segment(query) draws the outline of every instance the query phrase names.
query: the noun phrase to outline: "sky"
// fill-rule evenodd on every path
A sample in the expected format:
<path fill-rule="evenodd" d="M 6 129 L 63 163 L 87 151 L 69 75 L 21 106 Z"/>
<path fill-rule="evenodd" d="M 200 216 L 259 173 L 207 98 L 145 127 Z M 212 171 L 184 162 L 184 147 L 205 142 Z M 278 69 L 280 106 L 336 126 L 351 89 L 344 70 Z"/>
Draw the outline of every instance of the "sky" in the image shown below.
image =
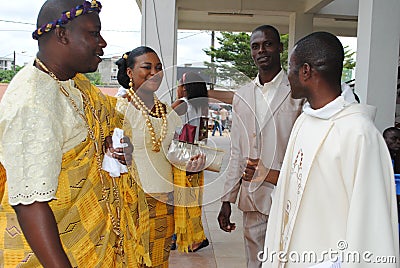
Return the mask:
<path fill-rule="evenodd" d="M 45 0 L 1 0 L 0 9 L 0 57 L 13 58 L 15 50 L 16 64 L 21 66 L 26 62 L 33 60 L 37 51 L 37 41 L 33 40 L 31 36 L 32 32 L 36 29 L 36 21 L 37 15 L 41 7 Z M 102 23 L 102 35 L 109 45 L 104 49 L 105 57 L 119 56 L 128 51 L 140 45 L 141 33 L 141 15 L 135 0 L 101 0 L 103 7 L 100 16 Z M 180 66 L 189 63 L 200 66 L 203 61 L 209 61 L 209 57 L 202 50 L 209 47 L 211 43 L 211 31 L 200 31 L 178 30 L 177 64 Z M 349 46 L 354 52 L 356 49 L 356 38 L 341 38 L 342 43 Z M 114 4 L 118 1 L 118 5 Z"/>
<path fill-rule="evenodd" d="M 13 58 L 14 50 L 16 54 L 16 65 L 22 65 L 26 62 L 33 60 L 37 50 L 37 42 L 31 38 L 31 34 L 36 28 L 36 17 L 45 0 L 15 0 L 11 1 L 5 0 L 1 0 L 0 9 L 0 57 Z M 141 15 L 135 0 L 118 0 L 118 6 L 115 0 L 101 0 L 103 7 L 100 16 L 102 23 L 102 35 L 108 43 L 107 47 L 104 49 L 105 57 L 119 56 L 128 51 L 140 45 L 141 33 Z M 201 63 L 209 58 L 201 49 L 210 47 L 211 39 L 211 33 L 207 31 L 195 31 L 183 30 L 178 32 L 178 57 L 177 61 L 178 65 L 182 65 L 186 63 Z"/>

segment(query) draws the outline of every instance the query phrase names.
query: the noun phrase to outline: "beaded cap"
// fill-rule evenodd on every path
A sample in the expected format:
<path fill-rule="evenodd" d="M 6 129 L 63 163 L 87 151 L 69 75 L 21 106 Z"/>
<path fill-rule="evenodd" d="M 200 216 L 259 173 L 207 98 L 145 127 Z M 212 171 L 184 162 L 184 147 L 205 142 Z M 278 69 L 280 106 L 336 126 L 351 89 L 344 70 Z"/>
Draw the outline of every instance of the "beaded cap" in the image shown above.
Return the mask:
<path fill-rule="evenodd" d="M 70 21 L 79 16 L 87 14 L 94 12 L 100 12 L 102 7 L 101 3 L 98 1 L 94 0 L 90 2 L 89 1 L 85 1 L 82 5 L 79 5 L 72 9 L 68 11 L 64 11 L 59 19 L 53 21 L 46 24 L 44 24 L 32 33 L 32 38 L 36 40 L 42 35 L 56 28 L 66 24 Z"/>

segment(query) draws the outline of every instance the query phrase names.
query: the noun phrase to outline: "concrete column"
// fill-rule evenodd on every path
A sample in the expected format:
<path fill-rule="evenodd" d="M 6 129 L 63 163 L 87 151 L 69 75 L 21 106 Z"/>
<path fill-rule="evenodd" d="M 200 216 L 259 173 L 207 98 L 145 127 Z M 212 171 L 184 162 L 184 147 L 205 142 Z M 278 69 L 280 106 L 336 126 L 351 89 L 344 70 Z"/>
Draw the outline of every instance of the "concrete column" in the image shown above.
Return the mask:
<path fill-rule="evenodd" d="M 362 103 L 366 103 L 377 107 L 377 112 L 375 122 L 377 128 L 381 131 L 394 124 L 396 95 L 397 73 L 399 46 L 400 10 L 400 0 L 364 0 L 359 2 L 358 28 L 357 39 L 356 80 L 355 91 L 359 96 Z"/>
<path fill-rule="evenodd" d="M 313 14 L 306 14 L 297 12 L 290 14 L 289 21 L 289 40 L 288 45 L 289 55 L 292 50 L 294 46 L 295 43 L 300 39 L 310 33 L 313 32 Z"/>
<path fill-rule="evenodd" d="M 164 0 L 160 1 L 154 0 L 142 0 L 142 18 L 141 41 L 142 45 L 148 46 L 154 49 L 160 58 L 164 68 L 164 79 L 159 89 L 156 93 L 161 100 L 170 104 L 174 99 L 173 94 L 176 84 L 177 41 L 177 19 L 176 0 Z"/>

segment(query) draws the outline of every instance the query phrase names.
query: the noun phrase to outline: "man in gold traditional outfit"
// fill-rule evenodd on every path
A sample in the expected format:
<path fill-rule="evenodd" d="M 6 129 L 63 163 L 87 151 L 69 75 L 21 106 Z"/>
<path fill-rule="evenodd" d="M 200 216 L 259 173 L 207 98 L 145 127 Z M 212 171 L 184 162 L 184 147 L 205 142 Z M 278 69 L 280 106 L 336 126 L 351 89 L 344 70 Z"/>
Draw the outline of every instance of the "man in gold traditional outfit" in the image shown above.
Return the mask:
<path fill-rule="evenodd" d="M 104 95 L 81 74 L 96 71 L 106 43 L 100 34 L 101 26 L 99 15 L 101 4 L 96 1 L 89 2 L 81 0 L 48 0 L 43 5 L 37 20 L 38 29 L 32 35 L 38 40 L 39 50 L 35 61 L 23 68 L 11 82 L 0 104 L 0 195 L 2 202 L 0 209 L 0 267 L 136 267 L 144 263 L 151 266 L 148 248 L 149 240 L 148 210 L 143 192 L 136 184 L 134 163 L 130 172 L 114 179 L 100 169 L 103 156 L 102 145 L 105 136 L 111 135 L 115 127 L 122 127 L 122 115 L 115 111 L 117 99 Z"/>

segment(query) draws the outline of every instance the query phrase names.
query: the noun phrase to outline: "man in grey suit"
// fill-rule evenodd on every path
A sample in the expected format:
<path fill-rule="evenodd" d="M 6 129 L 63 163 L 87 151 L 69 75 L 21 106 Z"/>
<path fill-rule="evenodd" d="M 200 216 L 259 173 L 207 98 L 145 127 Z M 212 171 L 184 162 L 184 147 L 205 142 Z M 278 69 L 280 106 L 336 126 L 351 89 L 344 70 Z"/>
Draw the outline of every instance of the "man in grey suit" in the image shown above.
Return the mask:
<path fill-rule="evenodd" d="M 252 33 L 250 41 L 252 59 L 258 68 L 258 75 L 252 82 L 244 86 L 237 91 L 233 100 L 233 113 L 231 133 L 231 157 L 224 187 L 224 194 L 221 199 L 222 205 L 217 219 L 222 230 L 229 232 L 235 229 L 235 223 L 230 222 L 231 208 L 231 203 L 235 203 L 239 194 L 238 208 L 243 212 L 243 228 L 247 263 L 247 267 L 261 267 L 261 263 L 257 258 L 257 253 L 263 249 L 269 212 L 271 205 L 271 194 L 277 181 L 291 130 L 296 119 L 301 112 L 303 101 L 291 99 L 290 88 L 287 76 L 280 63 L 280 54 L 283 50 L 283 45 L 280 41 L 280 34 L 273 26 L 267 25 L 258 26 Z"/>

